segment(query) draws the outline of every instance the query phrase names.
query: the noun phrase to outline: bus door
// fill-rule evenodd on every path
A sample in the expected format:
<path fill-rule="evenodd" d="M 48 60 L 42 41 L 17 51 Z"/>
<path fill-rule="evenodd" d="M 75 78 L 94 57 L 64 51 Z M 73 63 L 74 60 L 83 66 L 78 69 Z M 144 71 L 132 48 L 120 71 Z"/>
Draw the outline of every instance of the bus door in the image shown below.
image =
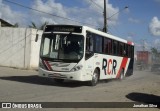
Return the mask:
<path fill-rule="evenodd" d="M 94 41 L 91 33 L 89 32 L 87 32 L 86 37 L 86 45 L 85 58 L 86 64 L 85 62 L 86 68 L 87 73 L 88 73 L 92 74 L 94 69 L 94 46 L 93 48 L 94 44 Z"/>

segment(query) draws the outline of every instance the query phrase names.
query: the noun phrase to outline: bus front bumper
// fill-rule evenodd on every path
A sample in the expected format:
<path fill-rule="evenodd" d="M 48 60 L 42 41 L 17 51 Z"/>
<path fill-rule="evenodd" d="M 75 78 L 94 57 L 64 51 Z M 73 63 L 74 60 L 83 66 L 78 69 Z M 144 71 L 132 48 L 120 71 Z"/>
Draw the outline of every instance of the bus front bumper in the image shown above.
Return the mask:
<path fill-rule="evenodd" d="M 55 79 L 53 78 L 60 79 L 70 80 L 79 81 L 87 81 L 91 79 L 89 79 L 91 76 L 89 78 L 87 77 L 88 78 L 84 77 L 87 75 L 83 75 L 82 72 L 82 71 L 68 72 L 63 72 L 49 71 L 45 70 L 41 68 L 39 68 L 39 76 L 42 77 L 51 78 Z"/>

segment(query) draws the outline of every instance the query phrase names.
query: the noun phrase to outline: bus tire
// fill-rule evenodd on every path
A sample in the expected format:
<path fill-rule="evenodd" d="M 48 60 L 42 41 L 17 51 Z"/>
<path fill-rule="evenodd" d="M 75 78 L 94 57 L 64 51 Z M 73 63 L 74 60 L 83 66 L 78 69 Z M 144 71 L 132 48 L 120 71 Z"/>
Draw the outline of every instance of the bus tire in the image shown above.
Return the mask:
<path fill-rule="evenodd" d="M 63 83 L 64 81 L 64 79 L 55 79 L 53 80 L 57 83 Z"/>
<path fill-rule="evenodd" d="M 119 77 L 119 80 L 123 80 L 125 78 L 124 73 L 124 71 L 122 70 Z"/>
<path fill-rule="evenodd" d="M 89 85 L 92 86 L 96 86 L 99 80 L 99 72 L 96 68 L 93 74 L 92 79 L 93 80 L 89 81 Z"/>

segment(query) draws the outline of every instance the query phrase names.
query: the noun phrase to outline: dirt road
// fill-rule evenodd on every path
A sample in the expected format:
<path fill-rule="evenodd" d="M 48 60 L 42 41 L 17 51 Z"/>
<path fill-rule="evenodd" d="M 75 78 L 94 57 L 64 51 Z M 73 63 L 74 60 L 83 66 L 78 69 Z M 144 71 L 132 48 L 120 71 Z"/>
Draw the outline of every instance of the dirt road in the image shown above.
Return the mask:
<path fill-rule="evenodd" d="M 104 81 L 100 81 L 100 82 L 97 86 L 93 87 L 89 86 L 85 83 L 79 82 L 70 82 L 66 81 L 66 82 L 62 84 L 58 84 L 53 82 L 49 82 L 49 80 L 44 78 L 41 78 L 37 76 L 38 72 L 36 71 L 30 71 L 8 68 L 0 67 L 0 101 L 3 102 L 114 102 L 128 102 L 140 102 L 146 104 L 144 103 L 151 102 L 160 102 L 160 74 L 159 72 L 155 73 L 148 71 L 134 71 L 134 75 L 130 77 L 126 78 L 122 81 L 114 80 Z M 136 109 L 133 108 L 129 109 L 125 108 L 125 110 L 158 110 L 158 108 L 156 108 L 150 109 L 152 108 Z M 110 110 L 109 108 L 101 109 L 82 109 L 85 110 L 89 111 L 98 110 L 105 110 L 103 111 Z M 72 109 L 58 109 L 61 110 L 79 110 L 81 109 L 74 108 Z M 111 110 L 118 110 L 118 108 L 114 108 Z M 48 110 L 53 110 L 51 109 L 45 109 Z"/>

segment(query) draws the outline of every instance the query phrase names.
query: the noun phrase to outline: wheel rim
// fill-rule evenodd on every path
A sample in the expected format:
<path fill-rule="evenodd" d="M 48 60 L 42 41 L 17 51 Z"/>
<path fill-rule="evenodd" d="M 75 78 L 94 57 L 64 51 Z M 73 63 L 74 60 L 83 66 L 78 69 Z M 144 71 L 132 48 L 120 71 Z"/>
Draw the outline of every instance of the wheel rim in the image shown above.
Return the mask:
<path fill-rule="evenodd" d="M 95 72 L 94 72 L 92 80 L 94 84 L 95 82 L 95 85 L 98 81 L 98 74 Z"/>
<path fill-rule="evenodd" d="M 124 77 L 123 73 L 121 73 L 120 77 L 121 81 Z"/>

